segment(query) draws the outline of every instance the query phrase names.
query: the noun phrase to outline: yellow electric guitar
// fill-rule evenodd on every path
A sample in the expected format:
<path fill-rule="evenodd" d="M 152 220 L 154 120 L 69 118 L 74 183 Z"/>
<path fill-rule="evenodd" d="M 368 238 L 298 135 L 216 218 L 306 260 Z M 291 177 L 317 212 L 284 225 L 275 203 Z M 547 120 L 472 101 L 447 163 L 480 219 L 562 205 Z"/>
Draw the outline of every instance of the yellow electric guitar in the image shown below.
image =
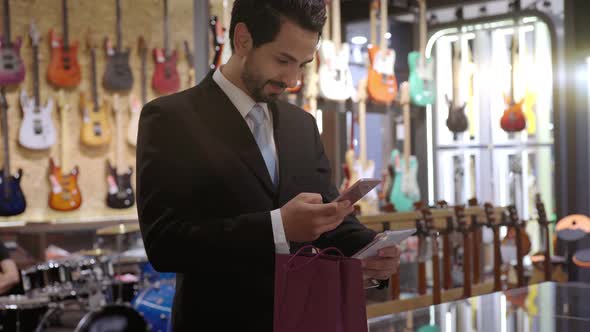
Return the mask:
<path fill-rule="evenodd" d="M 103 99 L 102 103 L 99 102 L 97 83 L 96 58 L 96 46 L 90 36 L 86 42 L 90 51 L 91 61 L 91 73 L 92 99 L 88 101 L 88 96 L 83 91 L 80 95 L 80 108 L 83 115 L 83 119 L 81 129 L 81 142 L 85 145 L 92 147 L 98 147 L 110 144 L 112 134 L 109 116 L 111 112 L 111 107 L 110 103 Z"/>

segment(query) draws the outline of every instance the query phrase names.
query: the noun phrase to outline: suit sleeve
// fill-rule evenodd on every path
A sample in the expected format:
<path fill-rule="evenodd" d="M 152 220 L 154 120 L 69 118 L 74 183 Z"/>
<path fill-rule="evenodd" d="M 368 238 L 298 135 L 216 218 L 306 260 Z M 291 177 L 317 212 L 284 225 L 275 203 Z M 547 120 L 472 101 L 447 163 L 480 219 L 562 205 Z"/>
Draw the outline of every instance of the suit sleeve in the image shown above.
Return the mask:
<path fill-rule="evenodd" d="M 271 266 L 274 250 L 270 211 L 220 218 L 211 218 L 200 215 L 201 208 L 211 199 L 206 192 L 201 193 L 192 185 L 202 177 L 208 176 L 201 172 L 203 165 L 188 160 L 203 160 L 215 152 L 206 150 L 196 146 L 186 146 L 187 127 L 183 122 L 182 112 L 152 103 L 146 105 L 142 111 L 139 124 L 137 154 L 137 204 L 140 227 L 149 261 L 157 271 L 180 272 L 203 271 L 203 267 L 219 266 L 230 269 L 240 262 L 248 261 L 254 264 L 266 264 Z M 187 150 L 199 156 L 187 160 Z"/>
<path fill-rule="evenodd" d="M 344 220 L 335 230 L 325 233 L 313 243 L 318 247 L 323 248 L 333 246 L 337 247 L 347 256 L 351 256 L 375 238 L 376 232 L 363 226 L 356 217 L 349 215 Z M 317 170 L 321 178 L 319 182 L 324 188 L 321 188 L 325 202 L 329 202 L 335 199 L 339 194 L 337 189 L 331 180 L 331 171 L 330 163 L 325 153 L 318 129 L 314 121 L 315 137 L 315 146 L 317 153 Z"/>

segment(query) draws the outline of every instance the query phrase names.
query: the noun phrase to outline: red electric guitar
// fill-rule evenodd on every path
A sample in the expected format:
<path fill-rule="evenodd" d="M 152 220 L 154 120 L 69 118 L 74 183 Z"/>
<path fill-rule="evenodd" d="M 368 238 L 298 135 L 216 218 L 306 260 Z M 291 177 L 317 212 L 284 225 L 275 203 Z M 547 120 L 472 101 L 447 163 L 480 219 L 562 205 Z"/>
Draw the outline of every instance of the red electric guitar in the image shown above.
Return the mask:
<path fill-rule="evenodd" d="M 51 50 L 51 59 L 47 73 L 47 78 L 49 82 L 58 87 L 67 88 L 71 88 L 76 86 L 80 83 L 81 77 L 81 69 L 77 59 L 78 45 L 77 41 L 70 43 L 69 40 L 68 17 L 67 0 L 62 0 L 63 30 L 63 39 L 59 39 L 51 29 L 49 33 L 49 37 Z"/>
<path fill-rule="evenodd" d="M 521 131 L 526 128 L 526 118 L 523 110 L 524 98 L 517 102 L 515 100 L 515 86 L 514 86 L 518 76 L 518 26 L 516 26 L 512 39 L 511 52 L 511 71 L 512 79 L 510 96 L 503 95 L 507 106 L 500 121 L 501 128 L 508 133 L 513 133 Z"/>
<path fill-rule="evenodd" d="M 155 63 L 155 68 L 152 80 L 152 86 L 154 90 L 160 94 L 169 94 L 178 91 L 180 87 L 180 81 L 179 74 L 177 70 L 177 57 L 178 59 L 177 51 L 169 49 L 168 16 L 168 0 L 164 0 L 164 48 L 155 48 L 153 51 L 153 55 Z"/>

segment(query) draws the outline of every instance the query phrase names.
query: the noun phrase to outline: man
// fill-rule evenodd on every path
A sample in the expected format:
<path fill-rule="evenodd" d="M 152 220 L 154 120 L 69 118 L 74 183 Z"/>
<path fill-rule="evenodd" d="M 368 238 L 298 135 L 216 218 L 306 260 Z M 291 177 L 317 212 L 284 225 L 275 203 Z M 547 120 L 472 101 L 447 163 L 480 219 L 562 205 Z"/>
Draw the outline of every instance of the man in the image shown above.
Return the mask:
<path fill-rule="evenodd" d="M 321 248 L 335 245 L 346 255 L 352 255 L 374 238 L 375 232 L 367 229 L 351 216 L 350 202 L 330 203 L 339 194 L 330 180 L 331 170 L 313 117 L 297 107 L 277 100 L 286 87 L 294 86 L 305 65 L 313 60 L 326 16 L 324 0 L 236 0 L 232 12 L 230 35 L 233 54 L 227 64 L 210 74 L 197 86 L 173 95 L 159 98 L 144 106 L 139 125 L 137 163 L 138 212 L 141 230 L 149 260 L 157 270 L 178 273 L 173 310 L 174 331 L 199 331 L 201 326 L 214 324 L 216 330 L 273 331 L 274 253 L 290 253 L 309 243 Z M 399 252 L 397 247 L 383 249 L 383 256 L 363 261 L 365 277 L 383 280 L 395 272 L 399 264 Z"/>
<path fill-rule="evenodd" d="M 10 259 L 9 251 L 5 246 L 1 240 L 0 243 L 0 297 L 9 294 L 12 289 L 20 283 L 19 273 L 18 269 L 14 260 Z"/>

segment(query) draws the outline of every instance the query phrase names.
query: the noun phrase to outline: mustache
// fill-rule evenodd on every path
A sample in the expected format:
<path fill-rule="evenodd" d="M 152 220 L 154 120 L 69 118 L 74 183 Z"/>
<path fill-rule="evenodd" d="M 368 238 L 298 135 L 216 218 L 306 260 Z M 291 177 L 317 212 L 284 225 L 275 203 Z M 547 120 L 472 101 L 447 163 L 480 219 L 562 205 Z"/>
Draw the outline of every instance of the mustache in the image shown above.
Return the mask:
<path fill-rule="evenodd" d="M 266 83 L 274 85 L 283 89 L 286 89 L 287 88 L 287 84 L 281 82 L 273 81 L 269 81 Z"/>

